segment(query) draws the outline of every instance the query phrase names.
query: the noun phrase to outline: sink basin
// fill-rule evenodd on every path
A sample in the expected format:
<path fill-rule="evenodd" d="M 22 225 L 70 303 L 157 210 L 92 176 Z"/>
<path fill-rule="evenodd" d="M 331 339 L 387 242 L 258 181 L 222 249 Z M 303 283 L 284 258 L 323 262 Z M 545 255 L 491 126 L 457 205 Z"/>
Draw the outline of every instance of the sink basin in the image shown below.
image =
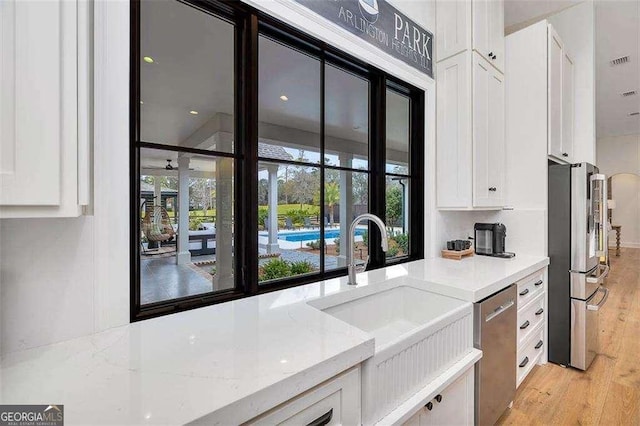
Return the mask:
<path fill-rule="evenodd" d="M 473 348 L 472 304 L 424 290 L 424 284 L 406 277 L 320 298 L 307 303 L 334 317 L 366 332 L 375 338 L 375 355 L 362 363 L 362 424 L 372 424 L 376 423 L 470 352 Z"/>
<path fill-rule="evenodd" d="M 323 311 L 370 334 L 375 338 L 376 352 L 378 352 L 424 325 L 466 304 L 458 300 L 405 285 L 400 285 L 393 288 L 355 299 L 323 309 Z"/>

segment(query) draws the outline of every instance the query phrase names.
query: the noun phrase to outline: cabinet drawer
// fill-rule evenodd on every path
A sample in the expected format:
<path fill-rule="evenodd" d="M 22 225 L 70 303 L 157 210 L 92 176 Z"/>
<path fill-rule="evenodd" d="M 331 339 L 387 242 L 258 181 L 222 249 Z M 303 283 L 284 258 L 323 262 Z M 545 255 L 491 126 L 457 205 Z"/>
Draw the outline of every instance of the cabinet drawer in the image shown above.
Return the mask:
<path fill-rule="evenodd" d="M 356 367 L 298 396 L 246 423 L 248 425 L 323 425 L 360 424 L 361 418 L 360 411 L 360 368 Z"/>
<path fill-rule="evenodd" d="M 517 386 L 518 386 L 530 372 L 535 364 L 539 361 L 543 353 L 546 349 L 544 343 L 544 329 L 540 324 L 532 334 L 532 335 L 522 346 L 518 348 L 517 365 L 516 364 Z"/>
<path fill-rule="evenodd" d="M 539 324 L 543 323 L 545 307 L 544 293 L 540 293 L 536 298 L 536 299 L 527 304 L 524 308 L 518 311 L 517 318 L 517 340 L 518 346 L 522 346 L 535 331 Z"/>
<path fill-rule="evenodd" d="M 519 309 L 524 307 L 528 302 L 536 298 L 540 294 L 542 293 L 545 287 L 544 282 L 544 268 L 528 276 L 517 282 L 518 296 L 518 305 Z"/>

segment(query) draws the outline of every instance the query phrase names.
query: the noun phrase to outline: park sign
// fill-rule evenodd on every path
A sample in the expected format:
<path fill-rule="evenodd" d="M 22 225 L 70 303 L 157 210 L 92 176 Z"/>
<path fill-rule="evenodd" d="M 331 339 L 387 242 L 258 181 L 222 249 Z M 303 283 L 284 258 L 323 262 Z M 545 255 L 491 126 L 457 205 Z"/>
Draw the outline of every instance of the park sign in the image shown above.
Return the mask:
<path fill-rule="evenodd" d="M 432 61 L 433 43 L 433 34 L 417 24 L 384 0 L 295 0 L 295 1 L 381 50 L 402 61 L 433 78 L 433 65 Z"/>

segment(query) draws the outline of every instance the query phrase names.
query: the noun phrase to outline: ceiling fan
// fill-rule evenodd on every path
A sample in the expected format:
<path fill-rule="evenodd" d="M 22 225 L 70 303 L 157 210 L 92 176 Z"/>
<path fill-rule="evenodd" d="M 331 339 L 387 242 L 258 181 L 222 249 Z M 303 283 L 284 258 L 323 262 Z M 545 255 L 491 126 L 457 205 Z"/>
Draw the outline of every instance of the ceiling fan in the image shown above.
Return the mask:
<path fill-rule="evenodd" d="M 142 166 L 142 168 L 147 169 L 163 170 L 172 171 L 176 171 L 180 168 L 177 166 L 173 166 L 172 161 L 171 159 L 166 159 L 167 164 L 164 167 L 160 166 Z M 193 168 L 189 168 L 189 170 L 196 170 Z"/>

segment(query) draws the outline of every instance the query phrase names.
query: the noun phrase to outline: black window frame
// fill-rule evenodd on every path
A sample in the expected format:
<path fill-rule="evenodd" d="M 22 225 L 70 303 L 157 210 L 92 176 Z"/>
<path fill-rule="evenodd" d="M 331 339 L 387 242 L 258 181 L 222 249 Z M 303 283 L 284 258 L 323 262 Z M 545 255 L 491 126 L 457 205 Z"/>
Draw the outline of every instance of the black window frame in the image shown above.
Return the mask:
<path fill-rule="evenodd" d="M 425 98 L 424 91 L 311 36 L 240 2 L 223 0 L 175 0 L 235 24 L 235 152 L 231 154 L 140 141 L 140 0 L 131 0 L 130 29 L 130 239 L 130 321 L 135 321 L 182 311 L 346 275 L 346 267 L 324 271 L 324 255 L 320 260 L 323 272 L 301 275 L 279 281 L 258 283 L 258 162 L 258 137 L 258 38 L 262 34 L 321 59 L 321 148 L 324 153 L 324 78 L 325 66 L 329 64 L 366 78 L 370 84 L 369 131 L 369 204 L 369 212 L 384 218 L 386 205 L 386 90 L 389 88 L 410 98 L 410 120 L 409 175 L 412 183 L 409 189 L 409 255 L 388 260 L 380 248 L 380 235 L 371 224 L 369 230 L 369 270 L 424 258 L 424 124 Z M 144 148 L 150 148 L 193 153 L 208 156 L 235 158 L 234 177 L 234 245 L 235 288 L 228 290 L 141 305 L 140 250 L 140 151 Z M 321 164 L 320 187 L 324 188 L 324 168 L 342 169 Z M 323 215 L 324 192 L 320 190 L 320 206 Z M 320 226 L 322 242 L 325 227 Z"/>

